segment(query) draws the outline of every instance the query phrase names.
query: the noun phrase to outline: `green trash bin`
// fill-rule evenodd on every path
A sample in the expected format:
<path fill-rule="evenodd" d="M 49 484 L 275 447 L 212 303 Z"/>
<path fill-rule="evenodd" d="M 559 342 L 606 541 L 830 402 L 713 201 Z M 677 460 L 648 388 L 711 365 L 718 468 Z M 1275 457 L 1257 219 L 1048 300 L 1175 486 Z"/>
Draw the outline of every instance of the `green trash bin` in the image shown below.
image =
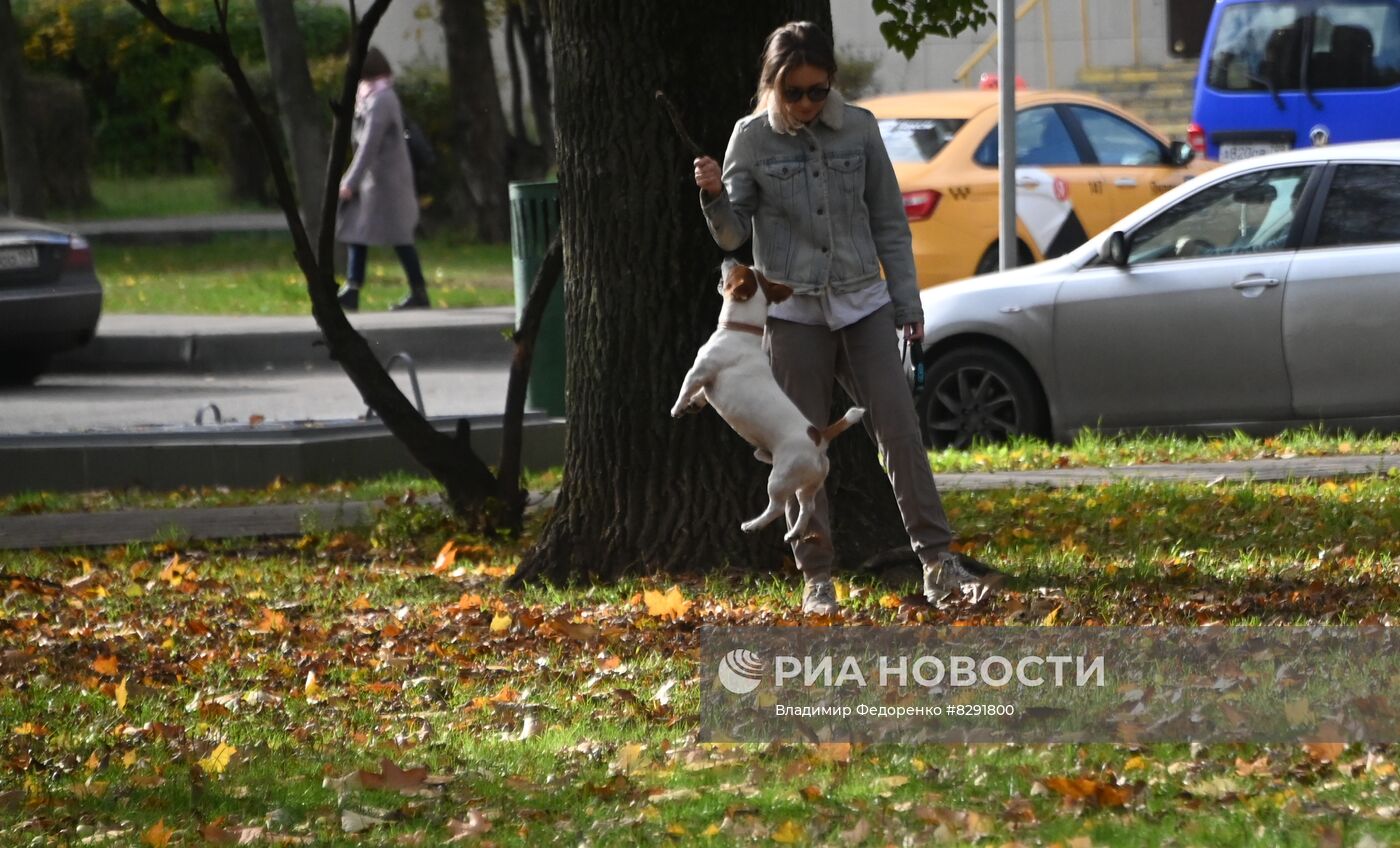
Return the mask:
<path fill-rule="evenodd" d="M 559 226 L 558 181 L 522 181 L 509 184 L 512 222 L 512 243 L 517 327 L 522 316 L 531 286 L 546 252 Z M 526 398 L 529 406 L 555 416 L 565 415 L 565 331 L 563 285 L 561 280 L 551 295 L 536 340 Z"/>

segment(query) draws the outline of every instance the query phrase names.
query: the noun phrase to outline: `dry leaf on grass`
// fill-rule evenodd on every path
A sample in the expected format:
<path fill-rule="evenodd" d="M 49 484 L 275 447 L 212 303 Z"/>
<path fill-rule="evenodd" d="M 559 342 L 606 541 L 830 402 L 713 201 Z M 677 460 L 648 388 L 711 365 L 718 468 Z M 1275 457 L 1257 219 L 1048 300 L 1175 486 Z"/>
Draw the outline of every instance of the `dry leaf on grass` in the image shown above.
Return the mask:
<path fill-rule="evenodd" d="M 492 823 L 483 816 L 479 811 L 470 810 L 465 821 L 452 818 L 447 824 L 447 828 L 452 837 L 447 842 L 455 842 L 464 840 L 468 838 L 482 835 L 492 830 Z"/>

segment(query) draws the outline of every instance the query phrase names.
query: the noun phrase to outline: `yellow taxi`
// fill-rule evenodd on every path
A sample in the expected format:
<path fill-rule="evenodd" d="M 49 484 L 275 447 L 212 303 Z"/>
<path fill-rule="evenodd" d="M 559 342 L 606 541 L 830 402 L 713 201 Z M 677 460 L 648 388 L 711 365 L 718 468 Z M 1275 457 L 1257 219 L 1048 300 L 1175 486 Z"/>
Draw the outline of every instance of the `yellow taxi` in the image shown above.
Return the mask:
<path fill-rule="evenodd" d="M 1156 196 L 1217 165 L 1197 160 L 1186 142 L 1173 143 L 1138 118 L 1093 95 L 1067 91 L 1017 91 L 1017 198 L 1018 264 L 1027 264 L 1064 254 Z M 876 116 L 902 191 L 911 230 L 920 285 L 924 288 L 998 269 L 998 92 L 994 89 L 915 92 L 869 98 L 858 103 Z"/>

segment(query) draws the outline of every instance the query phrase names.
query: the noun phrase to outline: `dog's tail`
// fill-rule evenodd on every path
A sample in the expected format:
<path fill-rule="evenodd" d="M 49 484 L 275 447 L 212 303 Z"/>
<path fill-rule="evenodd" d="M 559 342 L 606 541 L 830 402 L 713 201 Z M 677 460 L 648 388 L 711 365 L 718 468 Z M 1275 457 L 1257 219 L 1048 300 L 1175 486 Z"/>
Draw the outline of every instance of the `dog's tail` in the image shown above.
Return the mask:
<path fill-rule="evenodd" d="M 829 443 L 836 437 L 861 420 L 865 412 L 864 408 L 852 406 L 842 418 L 819 431 L 823 443 Z"/>

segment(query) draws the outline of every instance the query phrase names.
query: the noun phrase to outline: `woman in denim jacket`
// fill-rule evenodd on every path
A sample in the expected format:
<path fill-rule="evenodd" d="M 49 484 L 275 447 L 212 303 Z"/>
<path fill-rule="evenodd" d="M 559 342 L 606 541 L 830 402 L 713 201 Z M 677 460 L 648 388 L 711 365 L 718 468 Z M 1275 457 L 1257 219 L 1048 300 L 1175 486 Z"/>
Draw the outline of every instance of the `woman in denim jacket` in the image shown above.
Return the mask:
<path fill-rule="evenodd" d="M 767 38 L 754 113 L 737 121 L 721 167 L 708 156 L 694 160 L 694 175 L 708 224 L 719 247 L 732 252 L 752 237 L 755 267 L 770 279 L 792 286 L 796 295 L 770 308 L 765 343 L 777 382 L 810 421 L 825 421 L 832 406 L 834 382 L 868 411 L 864 421 L 878 443 L 913 549 L 924 565 L 924 593 L 932 599 L 967 585 L 995 585 L 1003 575 L 988 566 L 948 550 L 952 534 L 932 476 L 898 350 L 896 329 L 916 344 L 923 336 L 922 310 L 902 196 L 873 114 L 845 102 L 831 86 L 837 70 L 832 39 L 813 22 L 792 22 L 777 29 Z M 793 543 L 794 557 L 804 577 L 803 611 L 830 615 L 838 610 L 832 579 L 835 564 L 825 490 L 820 492 L 808 538 Z M 788 505 L 788 526 L 796 519 L 796 501 Z"/>

